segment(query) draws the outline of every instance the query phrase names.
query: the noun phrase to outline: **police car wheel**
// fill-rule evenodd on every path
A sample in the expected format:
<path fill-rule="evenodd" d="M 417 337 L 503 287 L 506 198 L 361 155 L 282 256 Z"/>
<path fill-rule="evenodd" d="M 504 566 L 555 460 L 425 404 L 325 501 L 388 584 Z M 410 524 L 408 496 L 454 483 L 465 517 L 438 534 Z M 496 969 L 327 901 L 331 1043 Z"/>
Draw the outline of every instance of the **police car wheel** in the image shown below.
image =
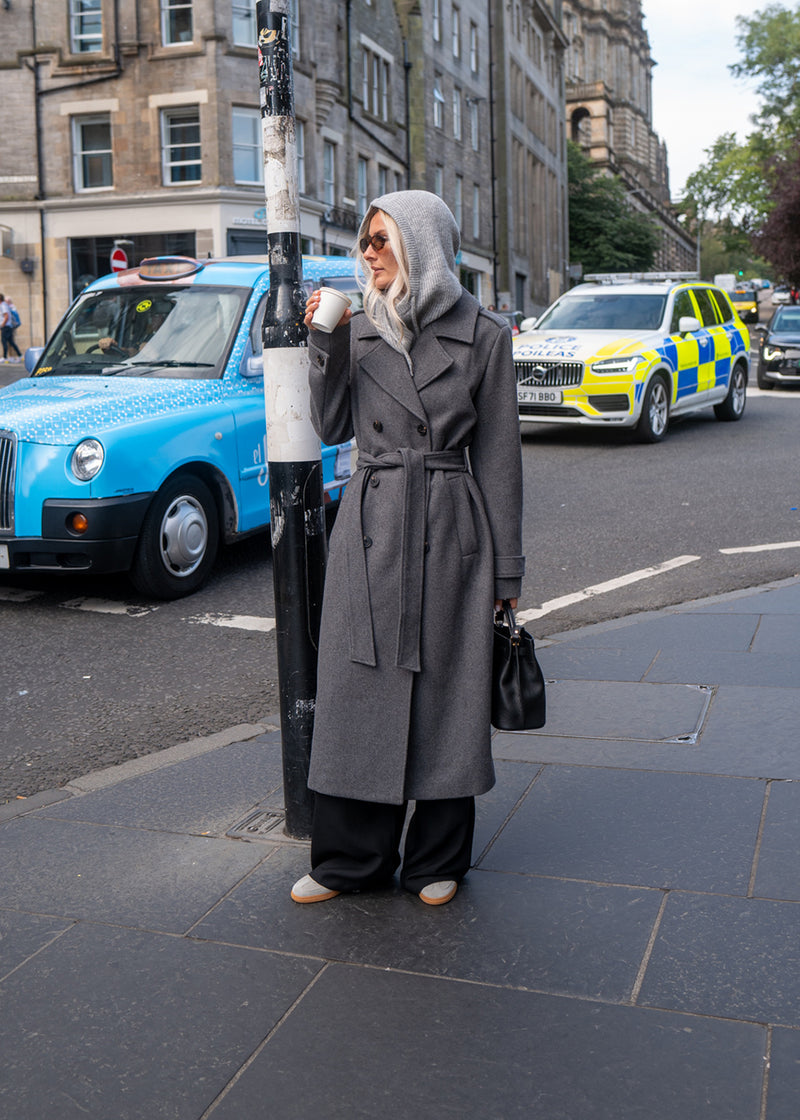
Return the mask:
<path fill-rule="evenodd" d="M 732 373 L 727 394 L 723 401 L 713 407 L 715 415 L 720 421 L 738 421 L 744 413 L 746 402 L 746 393 L 747 379 L 745 371 L 741 365 L 737 365 Z"/>
<path fill-rule="evenodd" d="M 144 519 L 130 575 L 135 586 L 143 595 L 161 599 L 175 599 L 194 592 L 205 582 L 215 561 L 219 539 L 219 522 L 216 504 L 210 490 L 202 480 L 190 474 L 183 474 L 167 482 L 156 495 Z"/>
<path fill-rule="evenodd" d="M 645 393 L 641 415 L 636 428 L 637 437 L 643 442 L 653 443 L 662 440 L 666 434 L 669 422 L 669 396 L 666 382 L 661 375 L 657 374 L 650 380 Z"/>

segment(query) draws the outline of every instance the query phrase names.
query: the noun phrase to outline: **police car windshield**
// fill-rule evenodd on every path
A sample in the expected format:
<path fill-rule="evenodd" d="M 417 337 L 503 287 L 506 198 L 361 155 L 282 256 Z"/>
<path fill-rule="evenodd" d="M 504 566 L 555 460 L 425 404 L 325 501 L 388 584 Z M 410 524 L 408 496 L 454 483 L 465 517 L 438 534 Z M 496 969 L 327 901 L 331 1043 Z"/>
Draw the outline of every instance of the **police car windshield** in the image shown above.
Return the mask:
<path fill-rule="evenodd" d="M 33 376 L 87 375 L 217 379 L 222 374 L 236 329 L 251 289 L 189 285 L 182 287 L 152 285 L 87 292 L 75 303 L 58 329 L 39 362 Z"/>
<path fill-rule="evenodd" d="M 660 327 L 664 314 L 667 297 L 664 293 L 646 293 L 638 294 L 615 292 L 589 293 L 569 296 L 555 305 L 537 324 L 537 329 L 560 330 L 656 330 Z"/>

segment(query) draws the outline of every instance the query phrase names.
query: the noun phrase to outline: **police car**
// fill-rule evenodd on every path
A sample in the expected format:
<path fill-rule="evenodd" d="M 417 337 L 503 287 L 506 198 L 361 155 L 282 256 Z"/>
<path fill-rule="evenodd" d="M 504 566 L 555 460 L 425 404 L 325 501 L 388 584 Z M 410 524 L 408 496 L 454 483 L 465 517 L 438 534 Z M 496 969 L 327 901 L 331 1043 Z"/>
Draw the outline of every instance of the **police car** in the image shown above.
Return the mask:
<path fill-rule="evenodd" d="M 46 348 L 25 354 L 30 376 L 0 390 L 0 573 L 129 571 L 136 587 L 147 596 L 171 600 L 198 589 L 208 577 L 220 544 L 267 527 L 270 517 L 261 334 L 269 281 L 268 264 L 241 259 L 199 261 L 186 258 L 155 258 L 90 284 L 71 306 Z M 322 284 L 344 288 L 359 306 L 360 298 L 351 258 L 308 257 L 304 259 L 304 282 L 309 292 Z M 351 474 L 354 444 L 321 448 L 325 497 L 335 501 Z"/>
<path fill-rule="evenodd" d="M 718 420 L 738 421 L 744 413 L 749 372 L 749 335 L 724 291 L 687 273 L 596 274 L 560 297 L 530 329 L 513 340 L 520 420 L 632 428 L 643 442 L 657 442 L 665 436 L 671 419 L 712 405 Z"/>

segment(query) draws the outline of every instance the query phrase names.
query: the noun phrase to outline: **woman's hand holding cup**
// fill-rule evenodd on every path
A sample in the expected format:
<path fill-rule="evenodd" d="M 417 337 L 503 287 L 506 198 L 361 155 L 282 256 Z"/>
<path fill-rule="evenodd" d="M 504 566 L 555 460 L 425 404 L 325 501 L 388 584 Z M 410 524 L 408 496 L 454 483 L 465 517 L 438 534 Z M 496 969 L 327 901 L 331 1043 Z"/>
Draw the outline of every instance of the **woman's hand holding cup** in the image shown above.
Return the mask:
<path fill-rule="evenodd" d="M 306 314 L 304 318 L 305 323 L 311 330 L 320 330 L 326 333 L 330 333 L 338 327 L 346 324 L 352 316 L 350 308 L 351 299 L 344 293 L 332 288 L 324 287 L 311 293 L 306 303 Z"/>

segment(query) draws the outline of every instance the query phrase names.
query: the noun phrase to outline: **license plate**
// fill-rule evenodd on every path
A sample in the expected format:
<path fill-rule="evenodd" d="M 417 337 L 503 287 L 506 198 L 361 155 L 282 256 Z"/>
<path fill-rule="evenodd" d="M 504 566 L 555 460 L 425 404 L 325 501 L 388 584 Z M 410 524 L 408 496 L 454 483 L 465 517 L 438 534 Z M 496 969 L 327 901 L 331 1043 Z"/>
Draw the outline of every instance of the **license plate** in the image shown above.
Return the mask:
<path fill-rule="evenodd" d="M 8 545 L 0 544 L 0 569 L 10 569 L 10 561 Z"/>
<path fill-rule="evenodd" d="M 518 403 L 535 404 L 562 404 L 562 391 L 558 390 L 521 387 L 517 389 Z"/>

